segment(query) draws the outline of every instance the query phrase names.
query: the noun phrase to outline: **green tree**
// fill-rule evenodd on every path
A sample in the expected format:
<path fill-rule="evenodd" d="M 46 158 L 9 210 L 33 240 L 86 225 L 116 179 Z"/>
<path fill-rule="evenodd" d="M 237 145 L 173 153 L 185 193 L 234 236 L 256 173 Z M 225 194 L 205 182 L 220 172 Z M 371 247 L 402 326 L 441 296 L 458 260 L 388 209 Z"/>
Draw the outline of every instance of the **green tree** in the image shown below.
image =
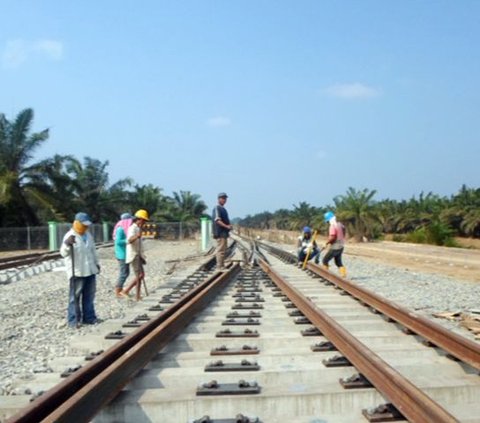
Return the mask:
<path fill-rule="evenodd" d="M 376 190 L 369 190 L 367 189 L 359 190 L 349 187 L 346 194 L 334 198 L 335 207 L 339 218 L 347 227 L 348 232 L 354 236 L 358 240 L 362 240 L 364 237 L 372 239 L 375 235 L 375 230 L 377 223 L 377 219 L 374 210 L 374 203 L 373 198 L 376 194 Z"/>
<path fill-rule="evenodd" d="M 77 160 L 70 156 L 55 155 L 54 157 L 43 160 L 32 166 L 29 175 L 29 186 L 33 203 L 36 207 L 37 213 L 41 221 L 55 220 L 60 221 L 65 221 L 70 220 L 76 211 L 76 206 L 75 193 L 78 188 L 73 176 L 69 174 L 68 169 L 80 165 Z"/>
<path fill-rule="evenodd" d="M 469 188 L 465 185 L 462 185 L 460 191 L 452 197 L 446 208 L 443 209 L 440 216 L 441 220 L 450 226 L 458 235 L 480 237 L 480 189 Z"/>
<path fill-rule="evenodd" d="M 146 185 L 134 185 L 134 191 L 129 193 L 129 203 L 134 214 L 137 209 L 144 209 L 148 211 L 151 219 L 161 221 L 168 221 L 168 213 L 164 213 L 169 209 L 168 203 L 166 198 L 162 193 L 162 189 L 151 184 Z"/>
<path fill-rule="evenodd" d="M 446 200 L 430 192 L 426 196 L 422 191 L 418 198 L 413 197 L 408 201 L 403 201 L 400 203 L 398 220 L 397 230 L 402 233 L 412 232 L 420 228 L 425 227 L 434 222 L 438 222 L 440 218 L 440 213 L 445 206 Z"/>
<path fill-rule="evenodd" d="M 108 161 L 102 162 L 100 160 L 85 156 L 83 164 L 77 160 L 70 161 L 66 167 L 66 171 L 70 178 L 73 196 L 71 202 L 70 210 L 77 211 L 82 210 L 88 213 L 95 222 L 100 222 L 104 220 L 111 221 L 118 219 L 118 215 L 128 207 L 128 195 L 126 188 L 130 187 L 132 183 L 130 178 L 121 179 L 110 186 L 108 173 L 106 169 L 109 163 Z M 73 216 L 69 216 L 69 220 Z"/>
<path fill-rule="evenodd" d="M 171 216 L 172 220 L 182 222 L 197 222 L 204 213 L 207 208 L 206 204 L 203 202 L 198 194 L 193 194 L 189 191 L 180 191 L 180 193 L 174 192 L 172 202 L 173 207 L 171 210 L 172 215 Z"/>
<path fill-rule="evenodd" d="M 49 133 L 48 129 L 30 134 L 34 116 L 33 110 L 29 108 L 20 112 L 13 121 L 9 121 L 4 114 L 0 114 L 0 200 L 2 204 L 0 211 L 0 226 L 12 226 L 35 225 L 39 224 L 39 220 L 35 211 L 31 204 L 30 198 L 35 195 L 35 187 L 28 185 L 32 169 L 28 165 L 35 151 L 48 139 Z"/>
<path fill-rule="evenodd" d="M 321 211 L 315 207 L 306 202 L 300 202 L 298 206 L 293 205 L 294 209 L 291 214 L 289 223 L 290 229 L 295 230 L 299 230 L 305 226 L 313 226 L 313 225 Z"/>

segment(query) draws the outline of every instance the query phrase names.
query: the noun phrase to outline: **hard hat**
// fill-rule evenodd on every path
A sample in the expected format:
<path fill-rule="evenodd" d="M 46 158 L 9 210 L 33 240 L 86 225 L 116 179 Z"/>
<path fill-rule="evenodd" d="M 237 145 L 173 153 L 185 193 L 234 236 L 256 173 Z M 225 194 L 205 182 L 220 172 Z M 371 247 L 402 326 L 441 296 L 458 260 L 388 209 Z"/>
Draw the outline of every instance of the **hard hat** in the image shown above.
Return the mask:
<path fill-rule="evenodd" d="M 149 221 L 149 218 L 147 210 L 141 209 L 135 213 L 135 217 L 138 218 L 148 221 Z"/>
<path fill-rule="evenodd" d="M 335 217 L 334 213 L 331 211 L 327 211 L 324 215 L 324 220 L 325 222 L 329 222 L 333 217 Z"/>
<path fill-rule="evenodd" d="M 311 233 L 312 231 L 310 227 L 306 226 L 303 228 L 303 232 L 306 233 Z"/>

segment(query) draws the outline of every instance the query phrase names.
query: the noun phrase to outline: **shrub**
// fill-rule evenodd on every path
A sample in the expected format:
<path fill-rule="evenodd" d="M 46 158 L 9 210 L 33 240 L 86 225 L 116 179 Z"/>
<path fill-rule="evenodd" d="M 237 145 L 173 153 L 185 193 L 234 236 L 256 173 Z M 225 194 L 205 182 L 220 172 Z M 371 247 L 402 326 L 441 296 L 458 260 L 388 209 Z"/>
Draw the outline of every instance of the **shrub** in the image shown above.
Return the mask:
<path fill-rule="evenodd" d="M 392 237 L 392 241 L 397 242 L 405 242 L 405 235 L 401 234 L 394 234 Z"/>
<path fill-rule="evenodd" d="M 421 228 L 417 229 L 414 231 L 407 234 L 406 233 L 405 240 L 407 242 L 409 242 L 422 244 L 427 243 L 427 237 L 425 232 L 425 228 Z"/>
<path fill-rule="evenodd" d="M 405 236 L 405 240 L 408 242 L 424 244 L 431 244 L 435 245 L 453 247 L 457 246 L 457 244 L 453 238 L 453 231 L 446 225 L 440 222 L 432 222 L 424 227 L 419 228 Z"/>

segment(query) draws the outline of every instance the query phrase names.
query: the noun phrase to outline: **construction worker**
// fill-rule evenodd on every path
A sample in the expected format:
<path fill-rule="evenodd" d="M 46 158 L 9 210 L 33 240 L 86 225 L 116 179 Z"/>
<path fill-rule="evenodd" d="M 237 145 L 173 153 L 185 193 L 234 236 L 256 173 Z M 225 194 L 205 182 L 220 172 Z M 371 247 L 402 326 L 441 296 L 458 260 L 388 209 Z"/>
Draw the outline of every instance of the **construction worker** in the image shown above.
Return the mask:
<path fill-rule="evenodd" d="M 80 212 L 75 215 L 72 227 L 65 235 L 60 249 L 60 253 L 65 260 L 66 271 L 70 281 L 70 289 L 67 316 L 67 322 L 70 327 L 79 327 L 81 323 L 86 324 L 94 324 L 100 321 L 95 314 L 94 302 L 96 290 L 96 274 L 100 273 L 100 267 L 93 236 L 88 231 L 89 227 L 92 223 L 90 218 L 85 212 Z"/>
<path fill-rule="evenodd" d="M 341 277 L 345 278 L 347 274 L 346 269 L 342 261 L 342 255 L 344 250 L 345 240 L 345 228 L 343 224 L 337 221 L 335 215 L 332 211 L 329 211 L 324 214 L 324 219 L 326 223 L 329 223 L 329 232 L 328 239 L 324 247 L 329 249 L 324 256 L 322 262 L 323 266 L 327 269 L 329 268 L 329 261 L 333 258 L 337 267 L 338 267 Z"/>
<path fill-rule="evenodd" d="M 115 288 L 115 295 L 119 298 L 125 282 L 130 274 L 130 267 L 129 263 L 126 263 L 127 231 L 133 222 L 133 216 L 129 213 L 123 213 L 113 229 L 112 238 L 114 242 L 114 248 L 115 256 L 119 264 L 119 276 Z"/>
<path fill-rule="evenodd" d="M 141 209 L 134 214 L 132 225 L 128 228 L 127 235 L 126 263 L 131 264 L 132 267 L 135 274 L 135 278 L 127 288 L 122 290 L 119 295 L 128 298 L 129 291 L 135 287 L 136 287 L 136 300 L 140 301 L 141 298 L 140 293 L 141 284 L 144 277 L 144 266 L 146 263 L 146 258 L 144 252 L 142 238 L 142 228 L 147 221 L 149 221 L 149 216 L 147 210 Z"/>
<path fill-rule="evenodd" d="M 224 259 L 228 241 L 229 233 L 233 228 L 230 222 L 227 210 L 224 206 L 228 197 L 225 192 L 222 192 L 217 195 L 218 200 L 218 204 L 214 207 L 212 215 L 213 225 L 213 237 L 217 240 L 216 257 L 216 262 L 217 270 L 225 270 Z"/>
<path fill-rule="evenodd" d="M 302 266 L 308 254 L 308 260 L 314 259 L 315 263 L 318 264 L 320 256 L 320 251 L 317 244 L 315 240 L 312 240 L 312 229 L 306 225 L 303 229 L 302 235 L 298 237 L 297 245 L 298 251 L 297 258 L 298 256 L 298 267 Z"/>

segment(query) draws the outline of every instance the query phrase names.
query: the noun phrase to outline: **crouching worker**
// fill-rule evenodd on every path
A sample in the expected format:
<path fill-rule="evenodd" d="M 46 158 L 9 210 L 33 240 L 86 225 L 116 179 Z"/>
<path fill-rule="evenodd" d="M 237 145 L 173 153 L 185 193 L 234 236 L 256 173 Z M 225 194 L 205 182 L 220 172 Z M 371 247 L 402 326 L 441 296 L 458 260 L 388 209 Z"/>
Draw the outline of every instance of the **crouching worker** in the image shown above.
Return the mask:
<path fill-rule="evenodd" d="M 347 274 L 346 269 L 342 261 L 342 255 L 344 250 L 345 240 L 345 228 L 343 224 L 337 221 L 333 212 L 329 211 L 324 214 L 324 221 L 329 223 L 329 234 L 327 242 L 325 246 L 328 250 L 324 256 L 322 262 L 323 266 L 327 269 L 329 268 L 329 261 L 333 258 L 337 267 L 338 266 L 341 277 L 345 278 Z"/>
<path fill-rule="evenodd" d="M 70 282 L 70 287 L 67 317 L 69 327 L 79 327 L 81 323 L 88 324 L 93 324 L 98 322 L 94 307 L 94 302 L 96 290 L 96 274 L 100 272 L 100 267 L 97 255 L 93 236 L 88 231 L 91 221 L 89 217 L 86 213 L 80 212 L 75 215 L 73 226 L 65 235 L 60 249 L 60 253 L 65 260 L 66 269 Z"/>
<path fill-rule="evenodd" d="M 315 240 L 312 239 L 312 231 L 310 227 L 306 226 L 303 229 L 303 233 L 298 239 L 297 248 L 298 246 L 298 267 L 302 266 L 308 254 L 308 260 L 314 259 L 315 263 L 318 264 L 320 256 L 320 251 L 317 244 Z"/>
<path fill-rule="evenodd" d="M 128 229 L 127 236 L 126 263 L 130 264 L 133 269 L 135 275 L 134 279 L 128 287 L 120 292 L 120 295 L 127 298 L 130 290 L 136 287 L 136 300 L 140 302 L 141 296 L 140 294 L 141 284 L 145 276 L 144 271 L 144 266 L 146 263 L 146 258 L 144 252 L 142 238 L 142 228 L 147 220 L 149 221 L 148 211 L 141 209 L 134 214 L 133 222 Z"/>

